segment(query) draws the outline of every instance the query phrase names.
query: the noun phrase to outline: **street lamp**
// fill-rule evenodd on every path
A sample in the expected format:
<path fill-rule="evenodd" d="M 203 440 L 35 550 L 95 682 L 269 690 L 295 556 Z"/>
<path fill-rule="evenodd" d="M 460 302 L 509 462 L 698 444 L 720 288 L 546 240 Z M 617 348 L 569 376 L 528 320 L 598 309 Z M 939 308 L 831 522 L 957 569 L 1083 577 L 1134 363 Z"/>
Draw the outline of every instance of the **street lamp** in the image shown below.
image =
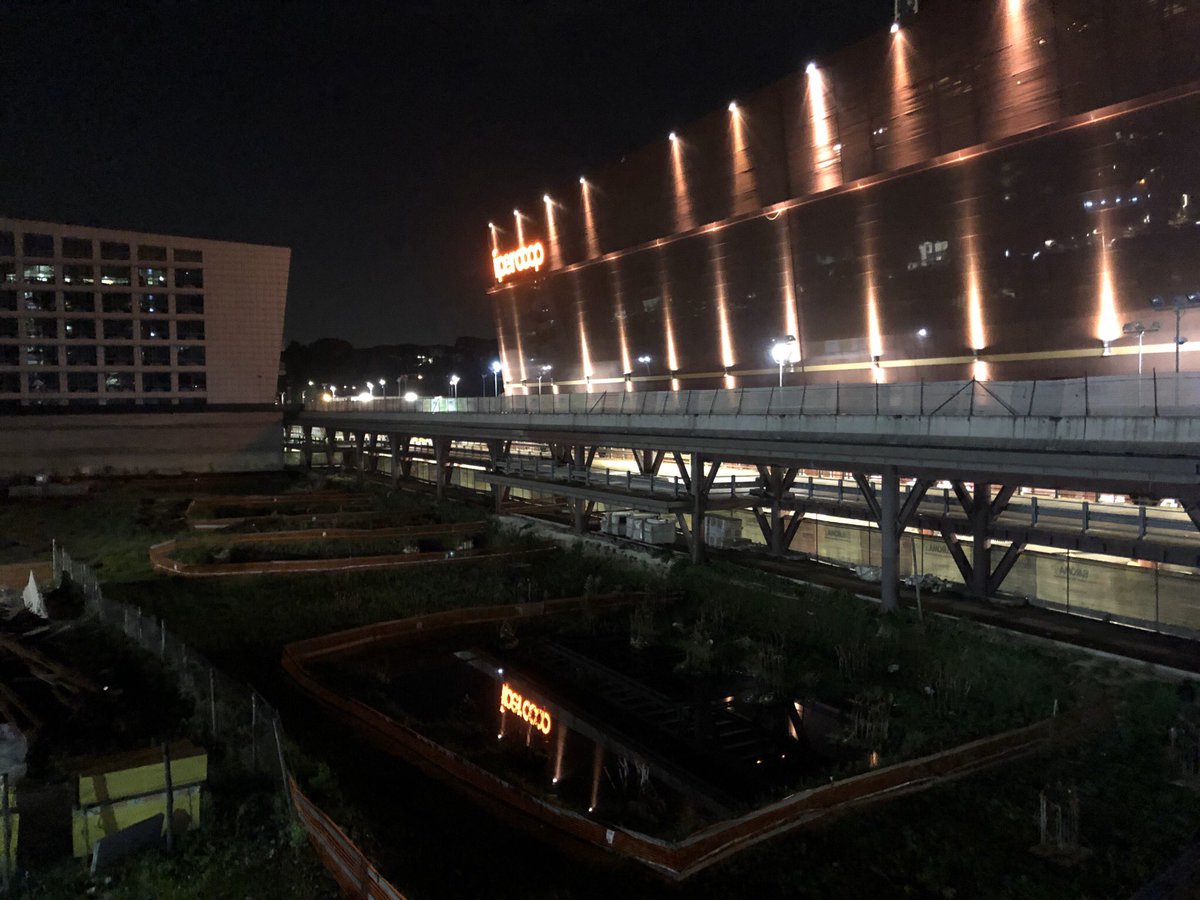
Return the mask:
<path fill-rule="evenodd" d="M 417 393 L 409 391 L 404 394 L 403 397 L 404 401 L 409 402 L 415 402 L 418 398 Z"/>
<path fill-rule="evenodd" d="M 380 377 L 378 381 L 381 391 L 381 397 L 386 398 L 386 378 Z"/>
<path fill-rule="evenodd" d="M 373 399 L 373 391 L 374 383 L 371 381 L 366 381 L 366 386 L 369 394 Z"/>
<path fill-rule="evenodd" d="M 538 372 L 538 395 L 540 396 L 542 392 L 542 381 L 544 376 L 552 370 L 552 366 L 548 364 L 540 365 Z"/>
<path fill-rule="evenodd" d="M 650 364 L 653 358 L 649 355 L 642 355 L 637 358 L 637 362 L 643 364 L 646 369 L 647 376 L 651 375 L 650 374 L 649 364 Z"/>
<path fill-rule="evenodd" d="M 799 360 L 799 346 L 795 336 L 790 335 L 776 340 L 771 349 L 771 357 L 779 368 L 779 387 L 783 387 L 785 364 L 791 364 Z"/>
<path fill-rule="evenodd" d="M 452 374 L 448 380 L 452 390 L 452 395 L 456 400 L 457 396 L 457 386 L 460 380 L 459 376 Z"/>
<path fill-rule="evenodd" d="M 1143 342 L 1144 336 L 1148 333 L 1157 333 L 1160 329 L 1160 323 L 1156 321 L 1152 323 L 1148 327 L 1139 321 L 1124 324 L 1122 332 L 1126 335 L 1136 335 L 1138 339 L 1138 374 L 1141 375 L 1143 371 Z"/>
<path fill-rule="evenodd" d="M 502 367 L 500 360 L 494 360 L 490 366 L 491 371 L 494 377 L 494 396 L 498 396 L 498 377 Z"/>
<path fill-rule="evenodd" d="M 1174 309 L 1176 319 L 1175 340 L 1175 373 L 1180 372 L 1180 347 L 1187 342 L 1186 338 L 1181 336 L 1181 320 L 1184 309 L 1200 306 L 1200 292 L 1176 295 L 1168 300 L 1162 297 L 1154 297 L 1151 301 L 1151 306 L 1156 309 Z"/>

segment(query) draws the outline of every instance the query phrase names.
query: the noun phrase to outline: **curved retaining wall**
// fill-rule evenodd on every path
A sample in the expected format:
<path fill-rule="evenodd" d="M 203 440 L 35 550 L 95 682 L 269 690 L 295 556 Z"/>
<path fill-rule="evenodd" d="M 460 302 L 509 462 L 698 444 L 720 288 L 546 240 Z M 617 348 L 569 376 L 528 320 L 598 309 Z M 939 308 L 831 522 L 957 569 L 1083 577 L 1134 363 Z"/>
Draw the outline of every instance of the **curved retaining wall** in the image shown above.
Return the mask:
<path fill-rule="evenodd" d="M 185 577 L 202 578 L 247 575 L 315 573 L 465 562 L 497 557 L 524 556 L 548 551 L 550 547 L 514 551 L 481 549 L 376 555 L 304 560 L 274 560 L 234 563 L 186 563 L 175 560 L 172 555 L 177 549 L 214 544 L 211 540 L 170 540 L 152 546 L 149 551 L 150 564 L 157 571 Z M 215 542 L 225 546 L 261 543 L 301 543 L 305 541 L 396 537 L 403 538 L 438 537 L 478 534 L 487 526 L 478 522 L 430 526 L 416 526 L 386 529 L 317 529 L 232 536 Z"/>
<path fill-rule="evenodd" d="M 941 781 L 1029 753 L 1048 741 L 1053 732 L 1053 719 L 797 793 L 741 817 L 713 824 L 679 841 L 666 841 L 626 829 L 611 827 L 540 799 L 360 701 L 343 696 L 323 685 L 308 668 L 310 664 L 378 649 L 412 638 L 474 625 L 631 603 L 639 597 L 575 598 L 527 604 L 467 608 L 371 625 L 295 642 L 285 647 L 281 665 L 303 690 L 363 738 L 392 755 L 419 758 L 439 768 L 460 783 L 568 835 L 638 861 L 674 880 L 681 880 L 746 847 L 796 827 L 854 807 L 923 789 Z"/>

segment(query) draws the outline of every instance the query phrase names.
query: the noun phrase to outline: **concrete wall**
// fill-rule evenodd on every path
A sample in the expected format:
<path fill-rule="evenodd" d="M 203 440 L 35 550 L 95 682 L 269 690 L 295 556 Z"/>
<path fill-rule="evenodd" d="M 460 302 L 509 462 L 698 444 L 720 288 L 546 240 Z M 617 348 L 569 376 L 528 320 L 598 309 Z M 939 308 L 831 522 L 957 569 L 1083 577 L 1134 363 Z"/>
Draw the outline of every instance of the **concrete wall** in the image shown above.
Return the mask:
<path fill-rule="evenodd" d="M 0 416 L 0 478 L 46 473 L 51 476 L 203 472 L 268 471 L 282 468 L 282 418 L 280 412 L 199 412 Z"/>

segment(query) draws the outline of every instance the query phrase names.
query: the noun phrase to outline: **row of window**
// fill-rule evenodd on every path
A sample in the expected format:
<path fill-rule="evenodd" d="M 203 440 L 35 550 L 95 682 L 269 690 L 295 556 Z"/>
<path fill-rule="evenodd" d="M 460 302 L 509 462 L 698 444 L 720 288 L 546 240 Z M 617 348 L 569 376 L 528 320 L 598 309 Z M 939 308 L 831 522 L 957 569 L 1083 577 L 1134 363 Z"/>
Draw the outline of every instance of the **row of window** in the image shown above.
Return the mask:
<path fill-rule="evenodd" d="M 0 345 L 0 366 L 15 366 L 60 367 L 64 358 L 66 366 L 134 366 L 137 359 L 144 367 L 166 367 L 172 365 L 172 347 L 159 345 L 138 347 L 129 345 L 117 346 L 77 345 L 64 346 L 61 358 L 59 346 L 43 344 L 17 345 Z M 201 345 L 181 345 L 174 348 L 175 367 L 195 367 L 205 365 L 205 348 Z"/>
<path fill-rule="evenodd" d="M 53 235 L 33 233 L 24 233 L 21 240 L 22 257 L 54 259 L 52 258 L 90 259 L 95 257 L 95 241 L 87 238 L 61 237 L 61 254 L 55 252 L 55 239 Z M 131 248 L 128 243 L 109 241 L 98 241 L 101 260 L 131 260 Z M 139 244 L 136 249 L 138 261 L 168 261 L 167 247 Z M 10 231 L 0 231 L 0 257 L 17 257 L 15 235 Z M 202 263 L 204 258 L 201 250 L 174 248 L 172 257 L 175 262 Z"/>
<path fill-rule="evenodd" d="M 65 392 L 72 393 L 130 393 L 138 391 L 139 373 L 128 371 L 107 371 L 102 373 L 90 372 L 78 372 L 68 373 L 44 372 L 31 373 L 28 377 L 28 392 L 33 393 L 61 393 Z M 177 389 L 172 387 L 172 373 L 166 372 L 140 373 L 140 390 L 147 393 L 193 393 L 206 391 L 206 373 L 178 373 Z M 21 377 L 19 373 L 0 373 L 0 394 L 21 394 Z"/>
<path fill-rule="evenodd" d="M 204 311 L 204 294 L 180 294 L 148 293 L 136 295 L 139 313 L 166 315 L 173 311 L 178 315 L 202 315 Z M 17 311 L 48 312 L 58 311 L 58 291 L 6 291 L 0 290 L 0 313 Z M 92 313 L 96 311 L 96 294 L 92 292 L 62 292 L 62 310 L 68 312 Z M 101 312 L 111 314 L 132 313 L 134 306 L 134 294 L 122 293 L 101 293 Z"/>
<path fill-rule="evenodd" d="M 139 287 L 166 287 L 168 283 L 168 269 L 161 267 L 135 267 L 102 265 L 98 267 L 78 264 L 63 264 L 61 268 L 61 280 L 64 285 L 82 285 L 131 286 L 136 283 Z M 50 264 L 25 264 L 18 269 L 16 263 L 0 263 L 0 283 L 15 284 L 19 270 L 25 283 L 40 284 L 58 284 L 57 266 Z M 198 268 L 175 268 L 174 273 L 174 286 L 178 288 L 204 288 L 203 270 Z"/>
<path fill-rule="evenodd" d="M 32 318 L 0 318 L 0 339 L 85 340 L 95 340 L 101 332 L 96 327 L 98 322 L 103 325 L 102 335 L 104 340 L 133 340 L 135 334 L 134 321 L 130 319 L 80 319 Z M 143 341 L 163 341 L 172 339 L 172 329 L 174 339 L 182 341 L 201 341 L 205 339 L 205 325 L 203 319 L 188 319 L 175 321 L 173 330 L 171 320 L 157 319 L 143 319 L 137 332 Z"/>

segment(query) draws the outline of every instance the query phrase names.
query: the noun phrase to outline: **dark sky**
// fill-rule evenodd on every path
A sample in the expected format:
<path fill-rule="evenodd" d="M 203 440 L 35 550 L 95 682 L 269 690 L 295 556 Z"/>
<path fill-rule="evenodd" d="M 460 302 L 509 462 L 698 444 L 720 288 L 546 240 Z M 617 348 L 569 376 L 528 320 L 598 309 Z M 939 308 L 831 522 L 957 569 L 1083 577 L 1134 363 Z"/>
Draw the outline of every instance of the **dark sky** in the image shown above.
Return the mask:
<path fill-rule="evenodd" d="M 345 338 L 357 344 L 448 341 L 461 334 L 492 335 L 485 292 L 490 276 L 486 222 L 588 171 L 800 66 L 813 54 L 848 42 L 890 20 L 892 0 L 560 0 L 556 2 L 239 2 L 0 2 L 0 215 L 290 246 L 293 252 L 286 330 L 288 339 Z"/>

